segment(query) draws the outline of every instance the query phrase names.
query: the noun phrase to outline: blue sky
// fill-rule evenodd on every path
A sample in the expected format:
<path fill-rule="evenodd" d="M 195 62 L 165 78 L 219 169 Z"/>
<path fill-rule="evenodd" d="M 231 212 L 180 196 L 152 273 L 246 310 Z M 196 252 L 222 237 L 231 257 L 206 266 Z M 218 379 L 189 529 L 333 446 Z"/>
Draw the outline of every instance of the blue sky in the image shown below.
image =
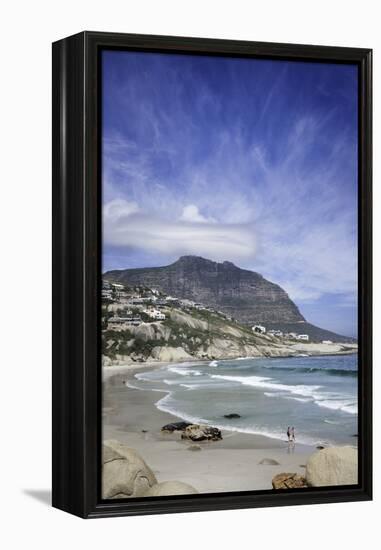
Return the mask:
<path fill-rule="evenodd" d="M 310 322 L 349 335 L 357 335 L 357 67 L 345 65 L 132 52 L 105 51 L 103 55 L 103 223 L 104 231 L 103 270 L 166 265 L 186 254 L 195 254 L 218 261 L 229 260 L 241 267 L 257 271 L 286 290 Z"/>

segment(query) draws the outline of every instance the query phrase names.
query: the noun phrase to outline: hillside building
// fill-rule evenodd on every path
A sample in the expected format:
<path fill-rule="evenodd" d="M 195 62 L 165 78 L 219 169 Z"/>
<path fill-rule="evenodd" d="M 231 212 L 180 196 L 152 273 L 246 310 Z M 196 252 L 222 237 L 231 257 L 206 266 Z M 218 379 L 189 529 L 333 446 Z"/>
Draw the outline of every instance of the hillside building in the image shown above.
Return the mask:
<path fill-rule="evenodd" d="M 305 341 L 309 341 L 309 335 L 307 334 L 298 334 L 297 337 L 298 340 Z"/>
<path fill-rule="evenodd" d="M 255 325 L 252 327 L 252 331 L 256 333 L 263 334 L 267 333 L 266 332 L 266 327 L 265 327 L 261 325 Z"/>
<path fill-rule="evenodd" d="M 158 320 L 164 320 L 166 319 L 166 315 L 162 312 L 156 309 L 149 309 L 144 311 L 144 313 L 148 315 L 151 319 Z"/>

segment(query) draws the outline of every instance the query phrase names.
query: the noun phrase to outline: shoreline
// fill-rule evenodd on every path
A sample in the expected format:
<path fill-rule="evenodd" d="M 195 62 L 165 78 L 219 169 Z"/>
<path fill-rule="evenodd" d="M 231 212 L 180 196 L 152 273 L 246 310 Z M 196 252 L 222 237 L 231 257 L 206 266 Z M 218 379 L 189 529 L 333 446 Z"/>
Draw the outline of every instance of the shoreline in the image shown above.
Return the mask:
<path fill-rule="evenodd" d="M 151 358 L 147 361 L 135 361 L 128 356 L 119 356 L 121 359 L 111 359 L 107 356 L 102 356 L 102 371 L 113 368 L 112 369 L 133 367 L 139 370 L 145 367 L 151 368 L 157 366 L 164 366 L 180 363 L 204 364 L 213 361 L 237 361 L 249 359 L 282 359 L 303 357 L 342 356 L 358 354 L 358 348 L 344 351 L 328 352 L 311 352 L 303 354 L 301 349 L 298 353 L 283 355 L 272 355 L 250 356 L 226 357 L 202 359 L 198 357 L 192 357 L 161 361 L 155 360 Z M 107 357 L 107 364 L 103 362 Z"/>
<path fill-rule="evenodd" d="M 157 392 L 128 387 L 128 382 L 134 379 L 134 375 L 143 369 L 151 370 L 172 364 L 167 362 L 107 367 L 102 371 L 109 371 L 103 379 L 103 440 L 115 439 L 135 449 L 153 470 L 159 482 L 174 479 L 187 483 L 195 487 L 200 493 L 272 489 L 272 479 L 276 474 L 284 472 L 294 472 L 304 476 L 306 460 L 315 451 L 315 447 L 296 443 L 294 449 L 285 441 L 257 434 L 252 434 L 222 429 L 223 439 L 219 441 L 194 443 L 190 441 L 181 439 L 181 432 L 169 434 L 161 432 L 161 427 L 167 423 L 179 421 L 179 417 L 156 408 L 158 397 Z M 276 461 L 277 465 L 264 465 L 259 463 L 265 459 Z M 197 447 L 197 451 L 190 450 L 191 447 Z"/>
<path fill-rule="evenodd" d="M 208 363 L 212 361 L 236 361 L 248 359 L 262 359 L 267 358 L 272 359 L 305 357 L 342 356 L 358 354 L 358 348 L 350 348 L 346 350 L 336 351 L 325 351 L 314 348 L 305 348 L 308 346 L 321 346 L 318 344 L 298 344 L 299 348 L 295 349 L 295 353 L 285 354 L 267 354 L 255 356 L 222 357 L 204 358 L 190 356 L 185 358 L 178 358 L 171 360 L 161 361 L 150 358 L 146 361 L 135 361 L 129 356 L 117 355 L 115 359 L 111 359 L 107 356 L 102 355 L 102 369 L 133 366 L 138 369 L 148 366 L 150 368 L 155 365 L 160 366 L 164 366 L 176 363 L 195 363 L 199 364 Z M 345 344 L 340 344 L 344 346 Z"/>

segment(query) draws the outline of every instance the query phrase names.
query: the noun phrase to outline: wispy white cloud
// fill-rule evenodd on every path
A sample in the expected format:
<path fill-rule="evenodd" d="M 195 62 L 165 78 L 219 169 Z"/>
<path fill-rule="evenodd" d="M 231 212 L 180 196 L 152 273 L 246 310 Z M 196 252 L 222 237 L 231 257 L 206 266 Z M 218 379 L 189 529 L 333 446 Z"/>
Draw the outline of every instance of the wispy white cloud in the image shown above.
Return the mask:
<path fill-rule="evenodd" d="M 284 287 L 292 298 L 299 302 L 313 302 L 326 293 L 343 293 L 353 297 L 357 288 L 356 229 L 355 208 L 343 208 L 346 199 L 336 193 L 337 165 L 328 156 L 324 165 L 308 173 L 300 169 L 301 160 L 314 145 L 321 128 L 320 124 L 310 119 L 296 121 L 282 160 L 275 165 L 268 161 L 268 153 L 264 145 L 253 145 L 249 151 L 239 142 L 233 128 L 230 137 L 225 136 L 207 163 L 196 166 L 189 165 L 182 173 L 183 185 L 178 185 L 176 192 L 151 169 L 147 169 L 150 153 L 141 152 L 137 163 L 126 158 L 120 167 L 119 162 L 110 163 L 113 170 L 121 171 L 130 182 L 123 194 L 121 185 L 114 187 L 122 198 L 110 200 L 103 209 L 106 244 L 158 252 L 164 255 L 179 254 L 198 254 L 217 260 L 232 260 L 261 273 Z M 344 146 L 334 146 L 331 154 L 337 157 L 346 151 Z"/>
<path fill-rule="evenodd" d="M 292 298 L 300 302 L 313 302 L 326 293 L 346 293 L 353 296 L 357 289 L 356 228 L 355 209 L 342 208 L 346 198 L 336 194 L 337 166 L 328 156 L 325 164 L 309 173 L 300 169 L 300 163 L 314 144 L 321 127 L 319 123 L 310 119 L 296 121 L 282 160 L 275 165 L 268 161 L 268 153 L 264 145 L 253 145 L 249 151 L 239 142 L 233 128 L 230 137 L 225 136 L 207 163 L 195 166 L 189 165 L 182 173 L 183 186 L 179 184 L 176 191 L 147 167 L 150 153 L 141 152 L 138 163 L 125 160 L 121 166 L 110 163 L 113 169 L 121 170 L 123 177 L 132 180 L 125 186 L 126 194 L 120 192 L 121 186 L 117 187 L 119 194 L 136 200 L 115 199 L 105 204 L 104 215 L 105 237 L 107 244 L 170 254 L 199 254 L 218 260 L 236 260 L 246 267 L 258 271 L 284 287 Z M 333 147 L 333 154 L 337 157 L 346 152 L 343 147 Z"/>
<path fill-rule="evenodd" d="M 184 207 L 180 219 L 181 221 L 193 223 L 214 223 L 215 220 L 212 218 L 208 218 L 202 215 L 199 210 L 197 206 L 193 204 L 189 204 Z"/>
<path fill-rule="evenodd" d="M 160 217 L 151 212 L 146 212 L 136 204 L 122 199 L 117 199 L 105 204 L 103 212 L 104 228 L 104 241 L 106 245 L 142 250 L 165 254 L 191 254 L 204 256 L 219 261 L 229 258 L 237 261 L 247 258 L 252 258 L 255 253 L 255 242 L 254 233 L 251 227 L 245 225 L 231 224 L 217 224 L 202 216 L 195 205 L 188 205 L 184 207 L 182 215 L 177 219 L 170 216 L 166 218 Z"/>

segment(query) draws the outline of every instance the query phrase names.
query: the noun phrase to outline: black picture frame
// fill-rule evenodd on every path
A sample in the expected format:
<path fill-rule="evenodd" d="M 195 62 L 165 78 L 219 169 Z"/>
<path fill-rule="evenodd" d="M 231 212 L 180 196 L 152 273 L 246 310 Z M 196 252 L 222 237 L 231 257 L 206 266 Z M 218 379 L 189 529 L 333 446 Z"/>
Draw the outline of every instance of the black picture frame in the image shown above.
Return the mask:
<path fill-rule="evenodd" d="M 54 43 L 53 50 L 53 337 L 53 506 L 84 518 L 213 510 L 368 500 L 372 498 L 372 241 L 371 235 L 372 219 L 371 188 L 372 168 L 372 50 L 366 49 L 159 36 L 93 32 L 83 32 Z M 318 62 L 357 64 L 359 73 L 359 150 L 359 206 L 358 210 L 359 228 L 359 311 L 358 315 L 359 337 L 359 482 L 357 486 L 279 491 L 257 491 L 133 499 L 129 501 L 102 501 L 100 494 L 100 455 L 101 381 L 99 324 L 101 270 L 100 157 L 100 129 L 99 90 L 100 74 L 99 53 L 103 48 L 161 52 L 188 53 L 202 55 L 250 57 Z"/>

